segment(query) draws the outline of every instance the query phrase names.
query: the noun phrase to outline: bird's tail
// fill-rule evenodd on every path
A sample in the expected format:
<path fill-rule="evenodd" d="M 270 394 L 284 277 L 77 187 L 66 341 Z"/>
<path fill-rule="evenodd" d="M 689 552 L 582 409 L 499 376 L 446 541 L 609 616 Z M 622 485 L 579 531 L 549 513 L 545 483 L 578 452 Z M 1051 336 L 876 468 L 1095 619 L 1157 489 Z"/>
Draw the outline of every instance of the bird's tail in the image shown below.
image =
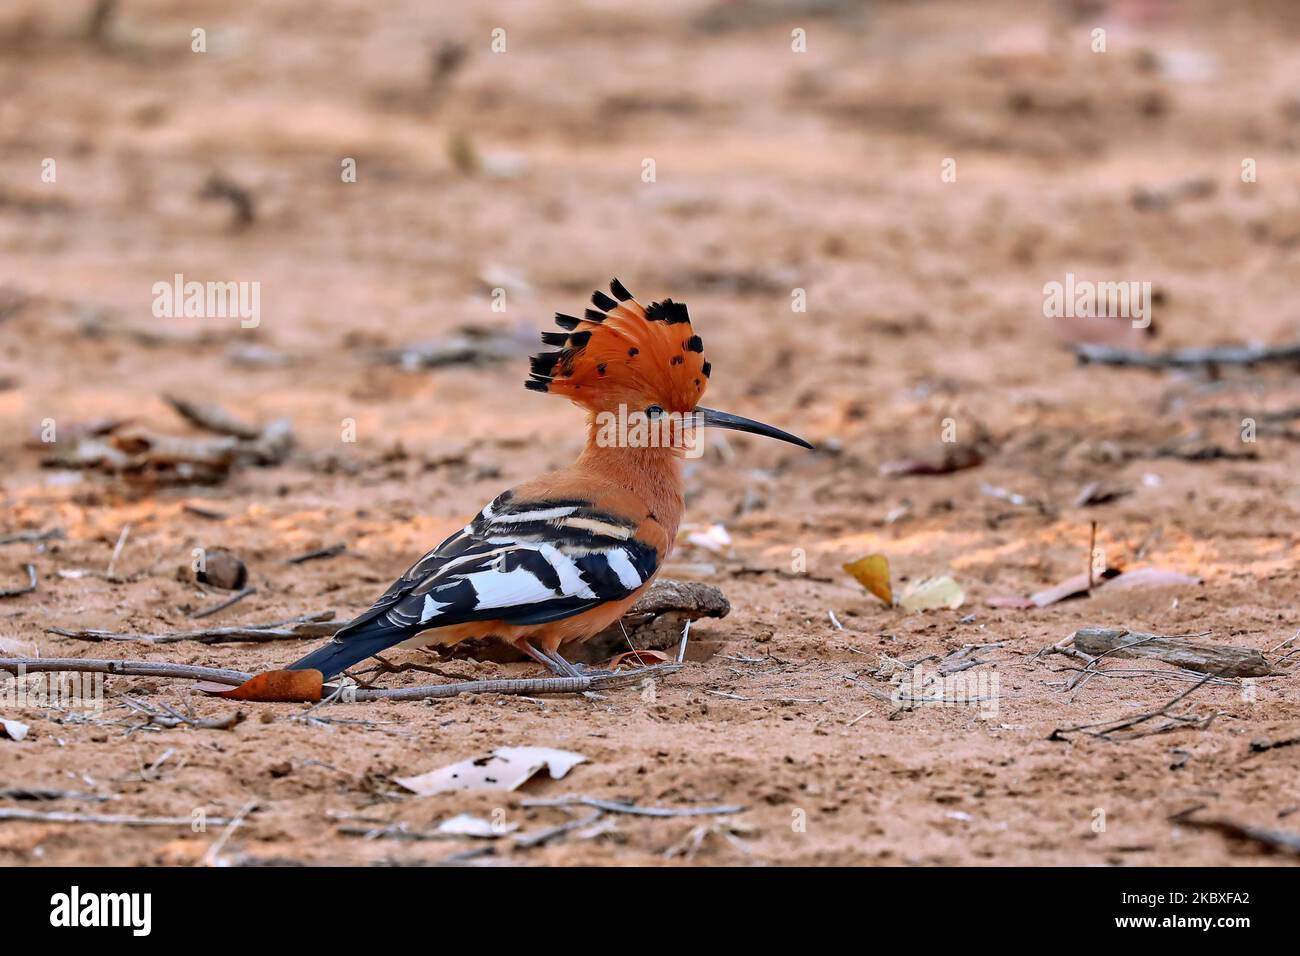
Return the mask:
<path fill-rule="evenodd" d="M 340 631 L 328 642 L 287 667 L 288 670 L 316 669 L 322 672 L 324 679 L 329 680 L 354 664 L 383 650 L 402 642 L 419 630 L 399 627 L 380 617 Z"/>

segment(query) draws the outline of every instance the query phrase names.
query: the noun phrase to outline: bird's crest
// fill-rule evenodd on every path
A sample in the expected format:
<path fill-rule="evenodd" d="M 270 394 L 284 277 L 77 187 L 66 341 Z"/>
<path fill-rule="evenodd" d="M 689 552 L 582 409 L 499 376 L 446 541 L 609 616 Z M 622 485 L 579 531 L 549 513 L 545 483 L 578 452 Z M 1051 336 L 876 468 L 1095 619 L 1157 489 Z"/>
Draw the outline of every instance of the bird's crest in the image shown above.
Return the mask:
<path fill-rule="evenodd" d="M 594 291 L 591 304 L 581 318 L 557 313 L 556 322 L 564 332 L 542 332 L 543 343 L 557 348 L 531 358 L 531 377 L 525 384 L 528 389 L 558 394 L 590 409 L 604 408 L 620 402 L 657 404 L 669 411 L 685 412 L 695 409 L 706 389 L 711 368 L 703 355 L 703 344 L 692 328 L 686 306 L 667 298 L 643 308 L 616 277 L 610 284 L 610 294 Z"/>

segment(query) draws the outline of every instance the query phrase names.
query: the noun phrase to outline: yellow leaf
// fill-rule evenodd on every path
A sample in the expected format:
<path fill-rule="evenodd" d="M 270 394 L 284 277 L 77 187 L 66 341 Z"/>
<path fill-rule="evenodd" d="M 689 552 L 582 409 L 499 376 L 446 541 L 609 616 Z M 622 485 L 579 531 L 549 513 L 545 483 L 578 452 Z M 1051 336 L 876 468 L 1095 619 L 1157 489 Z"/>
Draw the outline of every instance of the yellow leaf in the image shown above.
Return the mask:
<path fill-rule="evenodd" d="M 851 563 L 846 564 L 842 567 L 871 593 L 878 597 L 888 605 L 892 606 L 893 602 L 888 559 L 882 554 L 871 554 Z"/>
<path fill-rule="evenodd" d="M 908 611 L 915 611 L 942 608 L 954 609 L 961 606 L 964 600 L 964 592 L 958 583 L 951 577 L 943 576 L 924 579 L 915 583 L 900 600 L 899 605 Z"/>

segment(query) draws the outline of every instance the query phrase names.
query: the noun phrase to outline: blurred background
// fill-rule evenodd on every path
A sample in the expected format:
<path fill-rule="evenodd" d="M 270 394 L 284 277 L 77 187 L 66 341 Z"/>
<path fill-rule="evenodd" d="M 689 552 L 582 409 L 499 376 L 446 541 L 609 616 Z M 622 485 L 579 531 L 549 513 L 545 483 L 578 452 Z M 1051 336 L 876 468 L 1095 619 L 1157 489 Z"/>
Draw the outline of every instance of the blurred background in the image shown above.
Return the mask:
<path fill-rule="evenodd" d="M 214 399 L 293 418 L 296 428 L 339 451 L 339 421 L 354 418 L 360 448 L 463 439 L 466 421 L 444 410 L 473 405 L 485 432 L 531 437 L 562 411 L 517 389 L 523 366 L 511 337 L 527 339 L 617 273 L 640 298 L 684 298 L 708 339 L 716 404 L 792 420 L 821 439 L 897 430 L 943 392 L 981 418 L 1006 417 L 1050 394 L 1055 405 L 1101 385 L 1094 374 L 1061 391 L 1072 364 L 1057 340 L 1104 333 L 1057 328 L 1042 319 L 1042 285 L 1066 274 L 1153 282 L 1164 345 L 1293 335 L 1292 292 L 1300 231 L 1296 175 L 1300 10 L 1290 3 L 868 3 L 849 0 L 724 0 L 659 3 L 278 3 L 272 6 L 142 0 L 49 4 L 18 0 L 0 15 L 0 234 L 4 290 L 6 463 L 21 466 L 15 439 L 37 422 L 149 409 L 159 390 L 200 386 Z M 152 285 L 179 272 L 189 280 L 259 282 L 262 318 L 255 330 L 221 318 L 154 319 Z M 484 367 L 405 375 L 394 352 L 438 342 L 453 348 L 462 334 L 486 336 Z M 1257 161 L 1258 182 L 1240 181 L 1246 157 Z M 42 181 L 44 159 L 57 162 L 57 182 Z M 793 290 L 803 290 L 807 312 L 792 312 Z M 557 429 L 566 452 L 581 436 Z"/>

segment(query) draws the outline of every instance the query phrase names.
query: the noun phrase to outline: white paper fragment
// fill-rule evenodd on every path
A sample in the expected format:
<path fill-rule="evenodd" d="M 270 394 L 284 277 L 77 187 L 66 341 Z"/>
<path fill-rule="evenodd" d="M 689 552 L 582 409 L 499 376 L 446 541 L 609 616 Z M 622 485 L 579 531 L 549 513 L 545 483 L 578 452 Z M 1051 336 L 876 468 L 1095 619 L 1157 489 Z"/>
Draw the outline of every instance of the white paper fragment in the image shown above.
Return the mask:
<path fill-rule="evenodd" d="M 488 839 L 492 839 L 507 835 L 519 829 L 519 823 L 505 823 L 495 824 L 489 820 L 469 814 L 463 813 L 442 822 L 437 828 L 438 833 Z"/>
<path fill-rule="evenodd" d="M 585 756 L 572 752 L 542 747 L 501 747 L 487 755 L 452 764 L 419 776 L 394 779 L 397 784 L 419 795 L 424 796 L 447 792 L 474 790 L 501 790 L 512 791 L 521 786 L 545 767 L 553 779 L 561 779 L 576 765 L 586 761 Z"/>

